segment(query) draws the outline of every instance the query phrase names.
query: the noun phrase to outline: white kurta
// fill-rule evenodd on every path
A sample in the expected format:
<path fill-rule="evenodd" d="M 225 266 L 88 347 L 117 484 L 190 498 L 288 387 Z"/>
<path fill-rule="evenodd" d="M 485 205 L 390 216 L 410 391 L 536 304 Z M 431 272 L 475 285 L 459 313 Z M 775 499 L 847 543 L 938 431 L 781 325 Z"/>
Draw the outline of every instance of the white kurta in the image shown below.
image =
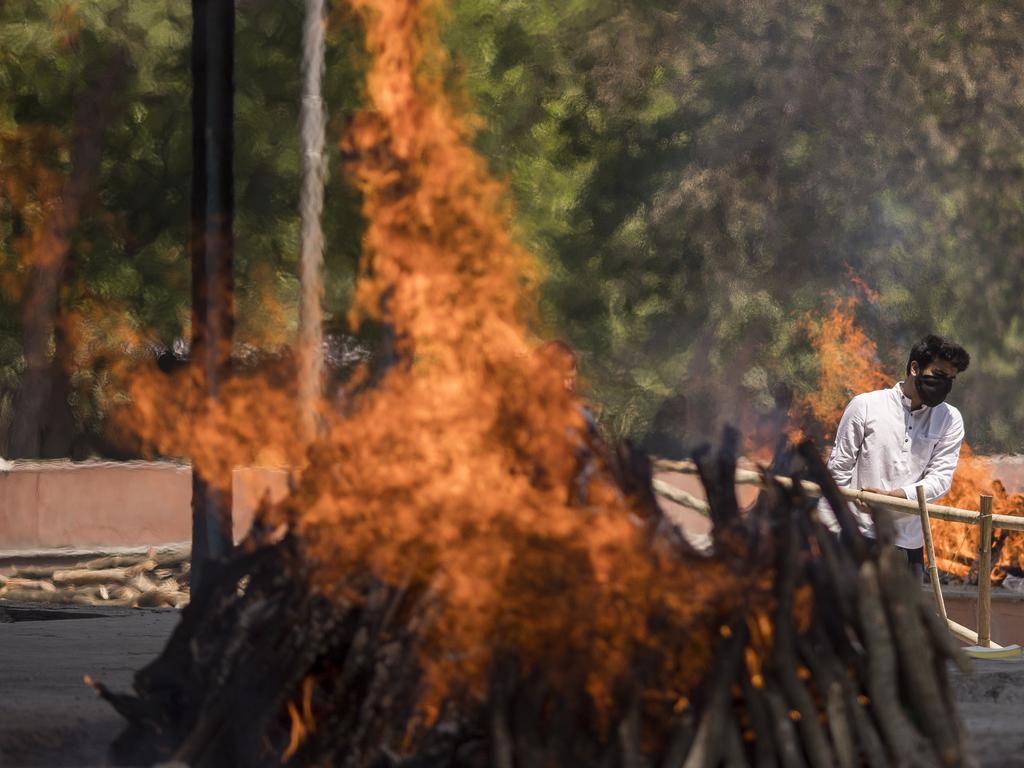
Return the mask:
<path fill-rule="evenodd" d="M 858 395 L 848 405 L 839 424 L 828 466 L 839 486 L 861 489 L 871 487 L 887 490 L 903 489 L 908 499 L 916 500 L 916 485 L 923 485 L 927 500 L 932 501 L 944 495 L 950 487 L 964 436 L 963 420 L 957 408 L 945 403 L 911 411 L 911 403 L 898 384 L 892 388 Z M 896 545 L 906 548 L 923 547 L 923 534 L 919 516 L 895 514 Z M 870 515 L 850 505 L 862 530 L 869 536 L 875 535 Z M 839 530 L 828 504 L 821 503 L 821 518 L 832 530 Z"/>

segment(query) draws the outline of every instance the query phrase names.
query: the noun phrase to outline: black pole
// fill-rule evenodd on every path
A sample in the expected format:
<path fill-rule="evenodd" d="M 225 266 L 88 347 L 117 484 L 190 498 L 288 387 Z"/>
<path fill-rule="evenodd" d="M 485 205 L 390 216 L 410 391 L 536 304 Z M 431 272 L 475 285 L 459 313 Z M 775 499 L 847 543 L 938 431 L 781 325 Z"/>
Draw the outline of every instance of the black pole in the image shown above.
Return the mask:
<path fill-rule="evenodd" d="M 193 161 L 191 227 L 192 300 L 192 358 L 209 399 L 218 398 L 222 382 L 229 375 L 234 318 L 233 293 L 233 68 L 234 0 L 192 0 L 193 27 L 192 50 L 193 88 Z M 193 467 L 191 589 L 200 589 L 207 560 L 225 557 L 232 548 L 231 478 L 219 478 L 222 491 Z"/>

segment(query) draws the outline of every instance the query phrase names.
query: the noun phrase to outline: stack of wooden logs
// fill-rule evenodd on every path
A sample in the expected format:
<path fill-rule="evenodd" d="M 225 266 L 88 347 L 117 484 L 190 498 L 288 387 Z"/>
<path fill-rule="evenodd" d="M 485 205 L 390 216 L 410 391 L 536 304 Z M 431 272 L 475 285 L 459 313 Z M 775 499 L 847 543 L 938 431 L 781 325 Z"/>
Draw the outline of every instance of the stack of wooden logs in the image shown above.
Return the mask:
<path fill-rule="evenodd" d="M 0 600 L 53 604 L 122 607 L 164 607 L 183 608 L 189 600 L 190 547 L 184 545 L 131 553 L 91 553 L 75 560 L 59 562 L 44 556 L 22 558 L 19 563 L 0 570 Z"/>
<path fill-rule="evenodd" d="M 422 679 L 423 635 L 436 600 L 426 584 L 386 584 L 367 572 L 349 574 L 343 596 L 332 600 L 311 586 L 315 566 L 294 534 L 266 536 L 258 523 L 238 551 L 211 572 L 210 585 L 189 605 L 162 656 L 136 675 L 134 694 L 119 694 L 94 681 L 95 687 L 130 723 L 111 751 L 114 763 L 133 765 L 175 760 L 194 766 L 348 765 L 357 768 L 468 768 L 550 765 L 701 768 L 786 765 L 822 767 L 973 766 L 947 680 L 948 665 L 966 662 L 891 544 L 892 526 L 883 510 L 878 512 L 878 542 L 862 537 L 813 445 L 778 459 L 772 473 L 817 481 L 837 510 L 844 533 L 837 539 L 815 518 L 816 500 L 804 494 L 799 483 L 770 484 L 751 511 L 740 512 L 734 489 L 735 463 L 727 451 L 699 462 L 713 524 L 711 553 L 693 553 L 651 512 L 651 557 L 675 556 L 697 568 L 705 558 L 722 560 L 738 575 L 761 573 L 764 590 L 720 611 L 713 604 L 676 632 L 664 605 L 654 605 L 649 626 L 664 628 L 657 644 L 636 648 L 627 673 L 617 679 L 613 701 L 600 705 L 585 688 L 588 654 L 522 663 L 515 647 L 496 645 L 492 674 L 477 696 L 454 695 L 430 718 L 416 708 Z M 686 690 L 667 690 L 662 679 L 666 663 L 679 659 L 701 664 L 702 675 Z M 641 461 L 633 461 L 623 488 L 643 507 L 651 486 Z M 697 662 L 692 637 L 712 638 Z"/>

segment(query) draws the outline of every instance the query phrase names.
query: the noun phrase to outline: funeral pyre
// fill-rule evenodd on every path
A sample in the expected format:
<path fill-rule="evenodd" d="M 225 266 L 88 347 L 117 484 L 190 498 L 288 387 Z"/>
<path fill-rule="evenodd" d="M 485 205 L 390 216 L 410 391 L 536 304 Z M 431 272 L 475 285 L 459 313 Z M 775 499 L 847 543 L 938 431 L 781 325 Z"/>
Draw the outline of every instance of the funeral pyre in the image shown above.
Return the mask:
<path fill-rule="evenodd" d="M 511 561 L 494 601 L 495 621 L 477 649 L 455 642 L 458 603 L 423 574 L 393 581 L 364 565 L 342 575 L 329 593 L 317 589 L 320 567 L 295 525 L 270 528 L 266 514 L 238 551 L 211 579 L 215 586 L 190 604 L 161 658 L 137 674 L 133 697 L 96 687 L 131 723 L 112 750 L 119 764 L 178 760 L 193 766 L 247 765 L 460 766 L 971 765 L 947 680 L 948 664 L 964 660 L 892 545 L 889 519 L 878 513 L 879 545 L 863 538 L 845 512 L 840 543 L 814 519 L 815 501 L 777 486 L 764 493 L 749 514 L 738 513 L 729 452 L 702 462 L 702 477 L 712 505 L 714 552 L 700 555 L 682 543 L 651 501 L 646 463 L 637 455 L 621 450 L 609 463 L 631 503 L 630 566 L 645 564 L 643 580 L 628 570 L 602 574 L 580 541 L 524 533 L 510 536 Z M 836 509 L 847 510 L 810 443 L 778 464 L 803 465 L 802 475 L 822 484 Z M 629 586 L 615 596 L 608 579 Z M 575 512 L 584 520 L 593 513 L 582 504 Z"/>
<path fill-rule="evenodd" d="M 434 3 L 411 0 L 357 0 L 373 62 L 366 81 L 372 108 L 356 118 L 344 148 L 362 188 L 368 230 L 353 319 L 379 322 L 395 341 L 394 362 L 386 372 L 356 382 L 342 409 L 324 407 L 322 437 L 305 446 L 289 394 L 248 381 L 225 384 L 218 402 L 205 402 L 190 380 L 133 379 L 137 432 L 170 455 L 187 451 L 205 478 L 225 478 L 259 446 L 274 445 L 298 473 L 294 491 L 283 503 L 263 507 L 249 536 L 230 559 L 213 565 L 160 658 L 137 674 L 132 696 L 96 688 L 130 721 L 113 748 L 117 762 L 136 764 L 174 759 L 196 766 L 245 765 L 450 766 L 808 764 L 817 766 L 969 764 L 946 679 L 947 663 L 962 659 L 886 540 L 886 519 L 878 519 L 881 547 L 875 550 L 846 519 L 842 546 L 815 521 L 812 500 L 774 486 L 749 513 L 739 513 L 734 490 L 736 436 L 701 461 L 715 525 L 711 554 L 691 550 L 662 516 L 652 495 L 649 462 L 630 447 L 606 448 L 556 371 L 532 351 L 534 264 L 512 237 L 503 191 L 469 143 L 470 131 L 446 101 Z M 779 453 L 773 472 L 804 474 L 836 493 L 812 445 Z M 205 412 L 204 419 L 178 419 L 181 407 Z"/>

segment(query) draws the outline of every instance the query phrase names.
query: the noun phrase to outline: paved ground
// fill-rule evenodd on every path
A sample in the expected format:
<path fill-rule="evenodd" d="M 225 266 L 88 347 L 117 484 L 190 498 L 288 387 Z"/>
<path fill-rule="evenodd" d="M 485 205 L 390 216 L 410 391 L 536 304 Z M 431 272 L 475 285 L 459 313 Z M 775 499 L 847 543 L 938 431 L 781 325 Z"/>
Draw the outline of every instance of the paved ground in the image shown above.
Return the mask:
<path fill-rule="evenodd" d="M 81 680 L 86 673 L 118 690 L 129 690 L 133 672 L 158 655 L 178 620 L 178 612 L 173 610 L 66 608 L 0 606 L 0 689 L 0 764 L 3 768 L 83 766 L 104 765 L 107 746 L 120 730 L 124 721 Z"/>
<path fill-rule="evenodd" d="M 974 753 L 983 768 L 1024 768 L 1024 659 L 1012 660 L 973 660 L 971 674 L 954 673 L 952 680 L 961 716 L 970 735 Z"/>
<path fill-rule="evenodd" d="M 61 608 L 0 606 L 0 765 L 4 768 L 103 766 L 107 746 L 123 725 L 119 717 L 81 681 L 87 673 L 118 690 L 129 690 L 133 673 L 158 654 L 179 618 L 175 610 Z M 1024 660 L 976 661 L 971 675 L 954 674 L 954 685 L 961 711 L 982 768 L 1024 768 Z"/>

